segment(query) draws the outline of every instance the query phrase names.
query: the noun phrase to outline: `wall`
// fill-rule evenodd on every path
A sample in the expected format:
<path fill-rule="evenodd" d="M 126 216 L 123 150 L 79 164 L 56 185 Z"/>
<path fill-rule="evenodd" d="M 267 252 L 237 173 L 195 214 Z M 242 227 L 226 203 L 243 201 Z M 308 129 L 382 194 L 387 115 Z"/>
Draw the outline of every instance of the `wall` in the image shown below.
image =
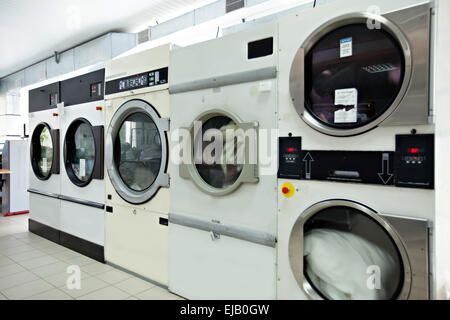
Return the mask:
<path fill-rule="evenodd" d="M 448 60 L 450 53 L 450 1 L 446 0 L 439 0 L 437 3 L 437 27 L 436 49 L 434 58 L 435 63 L 434 86 L 434 102 L 436 118 L 436 208 L 435 231 L 435 251 L 436 255 L 435 274 L 435 291 L 437 299 L 450 299 L 450 204 L 449 200 L 450 192 L 450 112 L 449 104 L 450 98 L 450 82 L 448 79 L 450 72 L 450 64 Z"/>

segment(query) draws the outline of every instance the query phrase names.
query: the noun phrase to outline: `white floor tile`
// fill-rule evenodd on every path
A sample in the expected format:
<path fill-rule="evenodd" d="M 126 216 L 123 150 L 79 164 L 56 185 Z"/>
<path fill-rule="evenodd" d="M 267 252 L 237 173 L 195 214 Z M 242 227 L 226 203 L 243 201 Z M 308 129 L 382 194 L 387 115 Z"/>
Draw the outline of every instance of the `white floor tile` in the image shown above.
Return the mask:
<path fill-rule="evenodd" d="M 7 276 L 1 277 L 0 280 L 0 291 L 3 290 L 16 286 L 39 279 L 36 275 L 28 271 L 23 271 L 18 273 Z"/>
<path fill-rule="evenodd" d="M 99 279 L 93 277 L 89 277 L 81 280 L 81 288 L 79 289 L 68 289 L 65 285 L 59 289 L 63 290 L 66 293 L 75 298 L 77 298 L 92 292 L 103 288 L 108 286 L 109 285 L 105 282 Z"/>
<path fill-rule="evenodd" d="M 133 296 L 131 296 L 126 299 L 127 300 L 139 300 L 139 299 Z"/>
<path fill-rule="evenodd" d="M 51 255 L 57 253 L 64 252 L 68 250 L 64 247 L 59 245 L 54 245 L 56 246 L 52 246 L 41 248 L 40 250 L 46 253 Z"/>
<path fill-rule="evenodd" d="M 20 262 L 18 263 L 20 264 L 26 268 L 28 269 L 32 269 L 36 268 L 50 264 L 57 262 L 58 262 L 58 260 L 48 255 L 46 255 L 44 256 Z"/>
<path fill-rule="evenodd" d="M 35 250 L 19 253 L 8 256 L 11 257 L 9 258 L 17 262 L 19 262 L 32 259 L 34 258 L 41 257 L 46 255 L 47 254 L 37 249 L 33 249 Z"/>
<path fill-rule="evenodd" d="M 151 289 L 135 295 L 135 296 L 141 300 L 178 300 L 178 296 L 172 294 L 167 290 L 157 286 L 156 286 Z"/>
<path fill-rule="evenodd" d="M 15 262 L 9 258 L 2 255 L 1 257 L 0 255 L 0 267 L 6 266 L 12 264 L 16 263 Z"/>
<path fill-rule="evenodd" d="M 22 245 L 14 247 L 7 247 L 0 249 L 0 253 L 4 255 L 9 256 L 18 254 L 35 250 L 36 249 L 31 246 L 26 244 L 22 244 Z"/>
<path fill-rule="evenodd" d="M 88 294 L 77 298 L 79 300 L 123 300 L 131 296 L 127 293 L 119 289 L 112 286 L 107 286 L 109 287 L 106 287 Z"/>
<path fill-rule="evenodd" d="M 78 256 L 64 260 L 66 262 L 70 264 L 71 265 L 76 265 L 81 267 L 88 264 L 95 262 L 96 261 L 92 259 L 82 255 L 80 255 Z"/>
<path fill-rule="evenodd" d="M 109 265 L 98 262 L 94 262 L 83 266 L 82 265 L 82 270 L 87 273 L 91 275 L 97 275 L 114 269 L 110 266 Z"/>
<path fill-rule="evenodd" d="M 64 271 L 65 272 L 60 272 L 56 274 L 50 275 L 52 276 L 44 277 L 43 279 L 48 282 L 54 286 L 59 288 L 61 287 L 65 287 L 67 282 L 67 280 L 70 275 Z M 91 277 L 85 273 L 82 272 L 81 275 L 81 280 Z"/>
<path fill-rule="evenodd" d="M 61 290 L 56 288 L 41 293 L 28 298 L 26 299 L 29 300 L 73 300 L 73 298 Z"/>
<path fill-rule="evenodd" d="M 40 250 L 44 248 L 54 247 L 61 246 L 51 241 L 44 239 L 35 243 L 31 243 L 29 244 L 35 248 Z"/>
<path fill-rule="evenodd" d="M 114 284 L 130 278 L 132 277 L 131 275 L 125 272 L 118 270 L 112 270 L 96 275 L 96 277 L 110 284 Z"/>
<path fill-rule="evenodd" d="M 66 248 L 65 249 L 65 250 L 51 254 L 54 257 L 59 260 L 64 261 L 65 261 L 76 258 L 81 256 L 81 254 L 77 254 L 79 253 L 73 251 Z"/>
<path fill-rule="evenodd" d="M 41 279 L 39 279 L 34 281 L 30 282 L 17 286 L 4 290 L 3 289 L 1 293 L 9 299 L 14 300 L 19 300 L 27 298 L 49 290 L 53 288 L 50 284 Z"/>
<path fill-rule="evenodd" d="M 3 300 L 8 300 L 5 296 L 0 293 L 0 301 Z"/>
<path fill-rule="evenodd" d="M 128 279 L 115 284 L 115 286 L 124 291 L 132 295 L 134 295 L 150 289 L 154 287 L 155 285 L 153 284 L 138 278 L 134 277 Z"/>
<path fill-rule="evenodd" d="M 43 278 L 56 274 L 60 273 L 64 273 L 65 274 L 67 270 L 68 264 L 64 262 L 57 261 L 57 262 L 45 265 L 32 269 L 31 271 L 40 277 Z"/>
<path fill-rule="evenodd" d="M 0 277 L 4 277 L 17 273 L 24 271 L 26 271 L 27 270 L 20 265 L 15 263 L 14 264 L 10 264 L 2 267 L 0 267 Z"/>

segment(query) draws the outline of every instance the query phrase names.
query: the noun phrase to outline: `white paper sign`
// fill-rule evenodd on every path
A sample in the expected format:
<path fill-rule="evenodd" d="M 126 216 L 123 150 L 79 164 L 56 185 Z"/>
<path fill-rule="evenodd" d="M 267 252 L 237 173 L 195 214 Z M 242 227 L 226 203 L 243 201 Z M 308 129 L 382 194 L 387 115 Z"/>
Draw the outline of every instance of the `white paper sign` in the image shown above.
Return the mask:
<path fill-rule="evenodd" d="M 47 172 L 47 158 L 43 158 L 42 161 L 42 170 L 43 172 Z"/>
<path fill-rule="evenodd" d="M 334 116 L 335 117 L 334 122 L 337 123 L 353 123 L 357 122 L 357 112 L 358 96 L 358 92 L 356 88 L 351 88 L 349 89 L 343 89 L 335 90 L 335 105 L 352 106 L 355 107 L 347 111 L 345 108 L 335 111 Z"/>
<path fill-rule="evenodd" d="M 353 108 L 347 111 L 344 109 L 342 109 L 335 111 L 334 118 L 334 122 L 337 123 L 353 123 L 357 122 L 357 113 L 356 108 Z"/>
<path fill-rule="evenodd" d="M 348 57 L 353 55 L 352 44 L 352 39 L 350 36 L 349 38 L 341 39 L 340 42 L 340 58 L 343 58 Z"/>
<path fill-rule="evenodd" d="M 86 160 L 84 159 L 80 159 L 80 163 L 79 174 L 80 177 L 85 177 L 86 173 Z"/>

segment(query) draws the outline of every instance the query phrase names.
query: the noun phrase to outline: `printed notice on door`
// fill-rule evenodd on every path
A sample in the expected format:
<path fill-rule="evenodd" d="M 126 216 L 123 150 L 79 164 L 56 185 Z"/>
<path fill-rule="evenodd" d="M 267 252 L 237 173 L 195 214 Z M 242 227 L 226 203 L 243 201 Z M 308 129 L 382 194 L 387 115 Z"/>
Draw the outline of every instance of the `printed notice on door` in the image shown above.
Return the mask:
<path fill-rule="evenodd" d="M 80 159 L 80 164 L 79 173 L 80 177 L 83 177 L 84 178 L 86 174 L 86 160 L 84 159 Z"/>
<path fill-rule="evenodd" d="M 343 106 L 347 107 L 335 111 L 334 116 L 334 123 L 353 123 L 357 122 L 357 112 L 358 96 L 358 92 L 356 88 L 351 88 L 349 89 L 343 89 L 335 90 L 335 105 Z M 348 110 L 348 106 L 352 106 L 354 107 Z"/>
<path fill-rule="evenodd" d="M 340 58 L 342 58 L 349 57 L 353 55 L 352 44 L 352 37 L 348 37 L 350 38 L 341 39 L 340 42 Z"/>
<path fill-rule="evenodd" d="M 42 161 L 42 170 L 43 172 L 47 172 L 47 158 L 43 158 Z"/>

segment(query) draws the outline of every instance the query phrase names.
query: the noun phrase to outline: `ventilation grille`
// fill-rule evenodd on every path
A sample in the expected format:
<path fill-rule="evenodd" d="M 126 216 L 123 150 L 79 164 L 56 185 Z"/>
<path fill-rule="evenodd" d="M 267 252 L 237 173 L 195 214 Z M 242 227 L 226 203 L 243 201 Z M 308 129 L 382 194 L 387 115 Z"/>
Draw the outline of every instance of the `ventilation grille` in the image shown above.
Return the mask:
<path fill-rule="evenodd" d="M 228 13 L 245 7 L 245 0 L 226 0 L 226 13 Z"/>
<path fill-rule="evenodd" d="M 138 44 L 140 44 L 146 42 L 150 40 L 150 33 L 149 28 L 138 33 Z"/>

